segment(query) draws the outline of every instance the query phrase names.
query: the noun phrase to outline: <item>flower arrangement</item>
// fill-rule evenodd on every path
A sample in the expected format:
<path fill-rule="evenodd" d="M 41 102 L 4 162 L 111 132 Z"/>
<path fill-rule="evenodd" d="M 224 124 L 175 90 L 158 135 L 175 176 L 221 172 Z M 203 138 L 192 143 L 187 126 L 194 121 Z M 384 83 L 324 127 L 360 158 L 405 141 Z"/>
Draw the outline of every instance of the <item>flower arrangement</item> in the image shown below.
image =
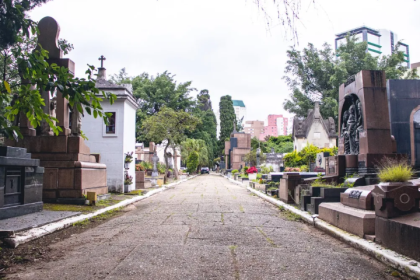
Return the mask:
<path fill-rule="evenodd" d="M 133 177 L 127 174 L 126 173 L 124 181 L 124 185 L 132 185 L 133 183 Z"/>
<path fill-rule="evenodd" d="M 135 166 L 135 170 L 138 171 L 144 171 L 147 169 L 143 166 L 145 165 L 143 165 L 140 163 L 141 164 L 136 164 Z"/>
<path fill-rule="evenodd" d="M 133 152 L 129 152 L 125 153 L 125 163 L 131 163 L 133 160 Z"/>
<path fill-rule="evenodd" d="M 251 174 L 256 173 L 258 172 L 257 168 L 253 166 L 254 167 L 251 167 L 246 170 L 247 174 Z"/>

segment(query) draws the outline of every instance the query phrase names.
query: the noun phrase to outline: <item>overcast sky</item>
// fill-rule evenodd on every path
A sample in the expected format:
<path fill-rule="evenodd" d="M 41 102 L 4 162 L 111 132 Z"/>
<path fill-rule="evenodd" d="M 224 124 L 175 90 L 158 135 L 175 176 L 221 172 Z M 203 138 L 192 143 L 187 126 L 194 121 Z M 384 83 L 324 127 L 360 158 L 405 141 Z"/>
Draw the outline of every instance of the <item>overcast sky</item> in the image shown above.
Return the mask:
<path fill-rule="evenodd" d="M 287 57 L 285 52 L 293 43 L 292 36 L 286 36 L 287 29 L 274 20 L 271 28 L 267 30 L 267 20 L 251 0 L 58 0 L 54 0 L 34 10 L 31 14 L 32 19 L 39 20 L 46 16 L 53 16 L 61 26 L 60 38 L 64 38 L 74 44 L 75 49 L 68 55 L 76 64 L 76 74 L 81 77 L 89 64 L 100 65 L 98 59 L 101 54 L 107 58 L 105 65 L 108 75 L 118 72 L 124 66 L 131 77 L 146 72 L 154 75 L 167 70 L 175 75 L 178 82 L 192 81 L 195 89 L 209 89 L 215 112 L 218 107 L 220 96 L 231 95 L 233 99 L 243 100 L 247 108 L 247 120 L 266 120 L 268 114 L 283 114 L 290 116 L 283 108 L 282 104 L 290 93 L 282 78 Z M 376 29 L 391 29 L 405 43 L 409 44 L 412 63 L 420 61 L 420 1 L 408 0 L 314 0 L 302 0 L 298 30 L 299 48 L 303 49 L 310 42 L 319 48 L 325 42 L 334 45 L 335 34 L 364 25 Z M 273 6 L 270 12 L 276 14 Z"/>

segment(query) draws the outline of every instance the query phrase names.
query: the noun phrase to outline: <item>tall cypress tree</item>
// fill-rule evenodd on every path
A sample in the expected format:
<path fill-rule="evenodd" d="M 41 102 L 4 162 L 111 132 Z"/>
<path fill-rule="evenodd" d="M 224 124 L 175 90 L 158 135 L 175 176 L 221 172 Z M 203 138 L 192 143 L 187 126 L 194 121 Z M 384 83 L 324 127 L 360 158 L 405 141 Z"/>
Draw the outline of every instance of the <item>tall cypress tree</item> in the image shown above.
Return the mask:
<path fill-rule="evenodd" d="M 230 134 L 232 133 L 233 129 L 233 122 L 237 123 L 235 112 L 233 106 L 233 102 L 231 96 L 227 95 L 226 96 L 222 96 L 219 104 L 220 120 L 220 127 L 219 148 L 219 152 L 222 153 L 224 148 L 224 142 L 228 139 L 230 138 Z"/>

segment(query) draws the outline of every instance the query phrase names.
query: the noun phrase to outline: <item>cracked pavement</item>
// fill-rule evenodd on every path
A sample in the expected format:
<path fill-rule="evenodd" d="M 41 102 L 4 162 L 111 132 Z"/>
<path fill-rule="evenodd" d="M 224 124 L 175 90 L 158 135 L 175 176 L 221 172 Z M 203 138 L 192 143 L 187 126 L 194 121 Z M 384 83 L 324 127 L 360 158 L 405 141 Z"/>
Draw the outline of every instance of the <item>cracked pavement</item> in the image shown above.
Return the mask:
<path fill-rule="evenodd" d="M 9 277 L 15 279 L 397 279 L 390 276 L 388 268 L 374 259 L 303 223 L 290 221 L 274 206 L 251 194 L 243 187 L 233 184 L 220 176 L 203 175 L 179 185 L 174 188 L 130 206 L 124 215 L 114 218 L 98 226 L 49 246 L 54 250 L 61 251 L 63 256 L 53 261 L 36 263 Z"/>

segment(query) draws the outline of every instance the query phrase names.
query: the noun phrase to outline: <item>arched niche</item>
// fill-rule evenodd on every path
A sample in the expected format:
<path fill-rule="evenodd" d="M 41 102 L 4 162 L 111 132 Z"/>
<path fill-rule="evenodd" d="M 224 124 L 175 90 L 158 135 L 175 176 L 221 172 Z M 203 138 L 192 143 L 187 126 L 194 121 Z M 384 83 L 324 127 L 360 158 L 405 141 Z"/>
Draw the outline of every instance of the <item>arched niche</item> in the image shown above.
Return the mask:
<path fill-rule="evenodd" d="M 359 136 L 360 132 L 363 132 L 364 128 L 362 103 L 356 94 L 349 94 L 345 96 L 345 100 L 341 110 L 340 123 L 340 138 L 343 138 L 344 148 L 344 154 L 353 155 L 359 155 Z"/>

